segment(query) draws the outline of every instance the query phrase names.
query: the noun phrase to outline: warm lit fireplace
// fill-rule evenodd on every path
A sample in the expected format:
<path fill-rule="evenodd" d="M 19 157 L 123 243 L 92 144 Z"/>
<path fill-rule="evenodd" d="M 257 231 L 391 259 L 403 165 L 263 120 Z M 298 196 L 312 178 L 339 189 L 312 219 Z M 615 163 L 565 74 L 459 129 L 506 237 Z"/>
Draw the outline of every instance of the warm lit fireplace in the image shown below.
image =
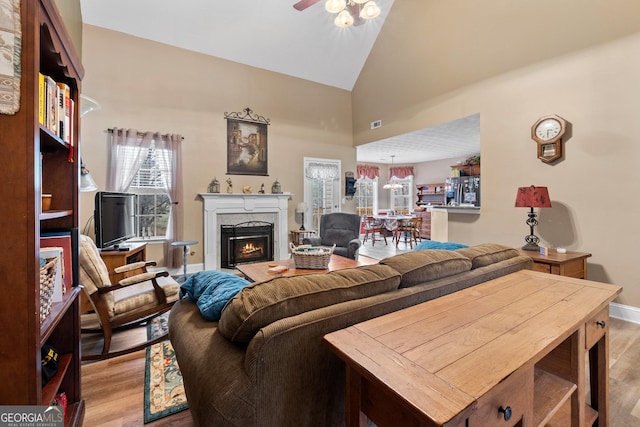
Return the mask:
<path fill-rule="evenodd" d="M 263 261 L 270 261 L 274 259 L 273 254 L 274 247 L 273 238 L 274 223 L 258 221 L 250 221 L 232 225 L 220 225 L 221 237 L 221 268 L 233 268 L 238 264 Z"/>

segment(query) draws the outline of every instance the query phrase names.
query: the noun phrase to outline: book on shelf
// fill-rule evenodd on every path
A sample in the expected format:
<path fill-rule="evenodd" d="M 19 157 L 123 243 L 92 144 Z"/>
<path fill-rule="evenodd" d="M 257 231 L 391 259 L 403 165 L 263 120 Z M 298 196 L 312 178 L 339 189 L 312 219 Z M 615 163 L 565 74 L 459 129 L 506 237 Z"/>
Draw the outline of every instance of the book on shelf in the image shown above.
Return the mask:
<path fill-rule="evenodd" d="M 52 77 L 39 73 L 39 109 L 38 113 L 39 117 L 39 123 L 57 136 L 65 143 L 73 146 L 73 132 L 75 103 L 71 95 L 71 89 L 69 85 L 63 82 L 56 82 Z"/>
<path fill-rule="evenodd" d="M 70 290 L 73 285 L 79 281 L 78 250 L 78 228 L 66 230 L 43 231 L 41 234 L 40 243 L 40 248 L 53 247 L 63 247 L 63 264 L 62 268 L 63 274 L 63 280 L 66 290 Z"/>
<path fill-rule="evenodd" d="M 55 81 L 52 77 L 44 75 L 46 96 L 45 101 L 45 126 L 56 135 L 58 131 L 58 102 L 59 104 L 58 87 Z"/>
<path fill-rule="evenodd" d="M 48 247 L 42 248 L 41 246 L 40 253 L 40 258 L 44 259 L 48 262 L 55 257 L 56 263 L 54 275 L 54 284 L 51 302 L 61 302 L 64 294 L 66 293 L 63 277 L 64 257 L 64 252 L 62 247 Z"/>
<path fill-rule="evenodd" d="M 56 82 L 58 89 L 58 109 L 57 113 L 58 117 L 58 131 L 57 135 L 66 143 L 70 143 L 69 135 L 70 115 L 70 106 L 69 102 L 70 98 L 70 89 L 68 85 L 60 82 Z"/>
<path fill-rule="evenodd" d="M 45 76 L 41 73 L 39 73 L 39 113 L 38 111 L 39 117 L 39 121 L 40 125 L 45 125 L 45 101 L 46 97 L 45 82 Z"/>

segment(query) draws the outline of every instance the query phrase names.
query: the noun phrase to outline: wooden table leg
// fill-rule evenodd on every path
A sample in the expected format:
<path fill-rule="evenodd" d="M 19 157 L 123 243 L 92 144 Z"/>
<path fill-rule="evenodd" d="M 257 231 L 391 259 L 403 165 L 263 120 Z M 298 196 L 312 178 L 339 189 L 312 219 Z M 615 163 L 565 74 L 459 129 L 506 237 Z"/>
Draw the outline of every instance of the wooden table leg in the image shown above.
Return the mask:
<path fill-rule="evenodd" d="M 357 371 L 346 365 L 346 427 L 365 427 L 367 418 L 361 410 L 361 390 L 362 378 Z"/>
<path fill-rule="evenodd" d="M 589 351 L 590 386 L 591 400 L 591 407 L 598 411 L 598 420 L 596 424 L 599 427 L 609 427 L 608 398 L 609 386 L 608 345 L 608 331 Z"/>

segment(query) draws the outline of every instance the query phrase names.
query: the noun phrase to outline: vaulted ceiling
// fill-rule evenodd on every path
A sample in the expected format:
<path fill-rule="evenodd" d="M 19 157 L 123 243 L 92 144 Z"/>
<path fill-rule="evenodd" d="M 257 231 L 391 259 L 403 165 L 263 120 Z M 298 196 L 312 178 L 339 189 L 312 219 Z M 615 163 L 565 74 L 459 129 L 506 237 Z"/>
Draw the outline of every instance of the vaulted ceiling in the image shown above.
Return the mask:
<path fill-rule="evenodd" d="M 376 0 L 381 10 L 380 16 L 361 25 L 341 29 L 333 24 L 334 16 L 326 11 L 322 0 L 302 11 L 292 8 L 298 0 L 234 0 L 230 1 L 184 0 L 177 2 L 170 0 L 81 0 L 82 19 L 84 23 L 112 30 L 272 71 L 351 91 L 354 86 L 395 0 Z M 436 127 L 418 131 L 358 147 L 358 162 L 391 163 L 391 153 L 395 156 L 395 164 L 414 163 L 469 155 L 479 152 L 479 117 L 476 115 Z"/>

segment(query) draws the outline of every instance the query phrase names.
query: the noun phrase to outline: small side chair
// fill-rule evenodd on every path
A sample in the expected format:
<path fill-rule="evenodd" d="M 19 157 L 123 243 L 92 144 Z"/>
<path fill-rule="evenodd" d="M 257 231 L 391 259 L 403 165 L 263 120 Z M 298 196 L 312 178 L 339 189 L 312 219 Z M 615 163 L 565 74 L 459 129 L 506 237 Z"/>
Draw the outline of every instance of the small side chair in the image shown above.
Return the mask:
<path fill-rule="evenodd" d="M 100 328 L 83 328 L 82 333 L 93 333 L 102 332 L 104 338 L 102 352 L 98 354 L 82 354 L 82 360 L 94 360 L 107 359 L 140 350 L 150 345 L 167 339 L 169 333 L 122 350 L 110 352 L 113 331 L 140 324 L 169 311 L 173 304 L 178 299 L 179 285 L 167 272 L 147 272 L 147 267 L 157 265 L 154 261 L 143 261 L 116 268 L 115 272 L 124 273 L 136 270 L 143 272 L 121 280 L 113 285 L 109 279 L 109 273 L 93 240 L 87 236 L 80 235 L 80 281 L 98 319 Z"/>

